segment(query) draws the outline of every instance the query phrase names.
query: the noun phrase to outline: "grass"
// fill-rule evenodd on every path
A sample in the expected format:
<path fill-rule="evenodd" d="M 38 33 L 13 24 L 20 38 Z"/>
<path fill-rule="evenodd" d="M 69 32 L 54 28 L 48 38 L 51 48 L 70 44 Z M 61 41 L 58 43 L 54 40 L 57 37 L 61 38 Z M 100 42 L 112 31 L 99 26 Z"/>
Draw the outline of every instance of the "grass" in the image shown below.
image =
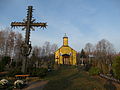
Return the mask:
<path fill-rule="evenodd" d="M 91 76 L 86 72 L 81 70 L 79 71 L 78 72 L 77 68 L 73 67 L 68 66 L 70 67 L 62 67 L 58 70 L 51 72 L 49 74 L 46 79 L 50 81 L 48 83 L 44 88 L 44 90 L 105 90 L 104 88 L 104 84 L 105 84 L 99 77 L 95 77 Z"/>

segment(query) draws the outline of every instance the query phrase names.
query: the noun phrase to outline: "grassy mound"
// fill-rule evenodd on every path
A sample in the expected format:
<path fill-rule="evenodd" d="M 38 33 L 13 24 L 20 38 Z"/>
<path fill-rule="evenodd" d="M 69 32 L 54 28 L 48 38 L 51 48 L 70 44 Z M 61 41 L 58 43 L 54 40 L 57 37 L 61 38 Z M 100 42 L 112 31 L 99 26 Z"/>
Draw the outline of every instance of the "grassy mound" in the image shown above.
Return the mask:
<path fill-rule="evenodd" d="M 104 84 L 102 80 L 100 78 L 91 76 L 86 72 L 82 70 L 78 71 L 78 69 L 74 67 L 68 66 L 66 67 L 62 66 L 62 67 L 55 71 L 49 73 L 49 77 L 48 75 L 46 79 L 50 80 L 49 81 L 48 83 L 44 88 L 44 90 L 95 90 L 93 89 L 100 90 L 105 90 L 104 88 Z"/>

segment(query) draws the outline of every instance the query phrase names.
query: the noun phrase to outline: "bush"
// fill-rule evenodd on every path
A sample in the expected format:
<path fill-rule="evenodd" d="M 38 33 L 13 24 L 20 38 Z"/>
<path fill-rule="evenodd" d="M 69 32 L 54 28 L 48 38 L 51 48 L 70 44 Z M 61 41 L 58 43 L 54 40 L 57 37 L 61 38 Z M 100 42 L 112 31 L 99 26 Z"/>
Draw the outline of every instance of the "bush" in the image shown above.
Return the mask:
<path fill-rule="evenodd" d="M 2 64 L 5 65 L 10 63 L 11 59 L 12 58 L 8 56 L 4 56 L 3 58 L 2 56 Z"/>
<path fill-rule="evenodd" d="M 2 63 L 2 61 L 0 61 L 0 72 L 3 72 L 5 67 Z"/>
<path fill-rule="evenodd" d="M 24 74 L 22 73 L 20 68 L 16 68 L 18 69 L 13 69 L 9 71 L 8 76 L 13 77 L 18 74 Z"/>
<path fill-rule="evenodd" d="M 115 57 L 115 58 L 112 65 L 113 69 L 113 72 L 116 78 L 119 79 L 120 79 L 120 56 L 119 56 Z"/>
<path fill-rule="evenodd" d="M 2 57 L 2 58 L 0 62 L 0 72 L 4 71 L 6 65 L 10 63 L 11 59 L 9 56 L 6 56 Z"/>
<path fill-rule="evenodd" d="M 89 71 L 89 74 L 92 75 L 98 75 L 100 73 L 100 69 L 96 67 L 91 67 Z"/>
<path fill-rule="evenodd" d="M 39 68 L 41 69 L 37 69 L 39 70 L 37 74 L 39 77 L 43 77 L 47 75 L 48 70 L 45 68 Z"/>
<path fill-rule="evenodd" d="M 47 75 L 48 69 L 44 68 L 34 68 L 31 73 L 32 76 L 43 77 Z"/>
<path fill-rule="evenodd" d="M 111 71 L 109 71 L 109 66 L 106 64 L 102 64 L 102 70 L 103 74 L 107 74 Z"/>
<path fill-rule="evenodd" d="M 85 68 L 84 69 L 85 71 L 89 71 L 89 69 L 90 69 L 92 65 L 90 64 L 86 64 Z"/>

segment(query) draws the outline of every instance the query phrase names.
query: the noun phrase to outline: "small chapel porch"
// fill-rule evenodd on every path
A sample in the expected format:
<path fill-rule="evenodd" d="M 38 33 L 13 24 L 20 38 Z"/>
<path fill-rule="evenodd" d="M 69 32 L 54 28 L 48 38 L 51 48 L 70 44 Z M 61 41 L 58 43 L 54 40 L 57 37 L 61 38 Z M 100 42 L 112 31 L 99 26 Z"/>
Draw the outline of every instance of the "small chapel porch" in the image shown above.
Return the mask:
<path fill-rule="evenodd" d="M 70 65 L 70 55 L 68 54 L 63 54 L 62 57 L 63 64 Z"/>

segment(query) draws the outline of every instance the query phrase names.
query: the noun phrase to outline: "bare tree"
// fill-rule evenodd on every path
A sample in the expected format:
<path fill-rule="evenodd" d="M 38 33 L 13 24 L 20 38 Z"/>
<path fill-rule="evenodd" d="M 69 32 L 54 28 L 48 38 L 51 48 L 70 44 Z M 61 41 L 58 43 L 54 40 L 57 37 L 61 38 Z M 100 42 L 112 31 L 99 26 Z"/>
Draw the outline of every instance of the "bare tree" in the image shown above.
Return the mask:
<path fill-rule="evenodd" d="M 44 47 L 46 55 L 47 56 L 49 56 L 51 51 L 51 46 L 50 42 L 46 41 L 48 42 L 45 42 L 43 47 Z"/>
<path fill-rule="evenodd" d="M 16 67 L 19 66 L 20 62 L 22 62 L 21 48 L 21 45 L 23 41 L 23 38 L 21 34 L 20 33 L 16 33 L 15 41 L 14 46 L 14 53 L 12 59 L 13 57 L 14 62 L 16 62 Z"/>
<path fill-rule="evenodd" d="M 107 40 L 103 39 L 97 43 L 95 51 L 96 60 L 98 61 L 98 64 L 97 64 L 100 69 L 103 70 L 103 73 L 106 73 L 109 68 L 109 66 L 112 62 L 112 56 L 115 52 L 115 51 L 112 44 Z"/>
<path fill-rule="evenodd" d="M 4 43 L 5 40 L 3 31 L 0 31 L 0 55 L 3 56 L 4 54 L 4 47 L 5 41 Z"/>
<path fill-rule="evenodd" d="M 12 56 L 14 56 L 14 52 L 15 42 L 16 34 L 14 33 L 16 32 L 10 31 L 8 35 L 7 42 L 8 43 L 6 47 L 8 47 L 8 56 L 14 57 Z"/>
<path fill-rule="evenodd" d="M 39 47 L 36 46 L 34 47 L 33 48 L 31 59 L 31 60 L 35 61 L 33 63 L 35 62 L 35 65 L 38 67 L 44 66 L 49 67 L 51 65 L 53 65 L 54 57 L 54 53 L 57 49 L 58 48 L 56 44 L 50 44 L 50 42 L 45 42 L 43 46 Z"/>
<path fill-rule="evenodd" d="M 46 41 L 42 47 L 42 55 L 45 56 L 49 56 L 50 54 L 54 54 L 54 53 L 58 48 L 57 44 L 50 44 L 50 42 Z"/>
<path fill-rule="evenodd" d="M 91 43 L 87 43 L 85 46 L 84 51 L 85 49 L 85 52 L 89 53 L 89 54 L 94 51 L 94 48 L 92 44 Z"/>
<path fill-rule="evenodd" d="M 58 48 L 57 44 L 52 44 L 51 47 L 51 54 L 54 54 L 55 52 Z"/>

